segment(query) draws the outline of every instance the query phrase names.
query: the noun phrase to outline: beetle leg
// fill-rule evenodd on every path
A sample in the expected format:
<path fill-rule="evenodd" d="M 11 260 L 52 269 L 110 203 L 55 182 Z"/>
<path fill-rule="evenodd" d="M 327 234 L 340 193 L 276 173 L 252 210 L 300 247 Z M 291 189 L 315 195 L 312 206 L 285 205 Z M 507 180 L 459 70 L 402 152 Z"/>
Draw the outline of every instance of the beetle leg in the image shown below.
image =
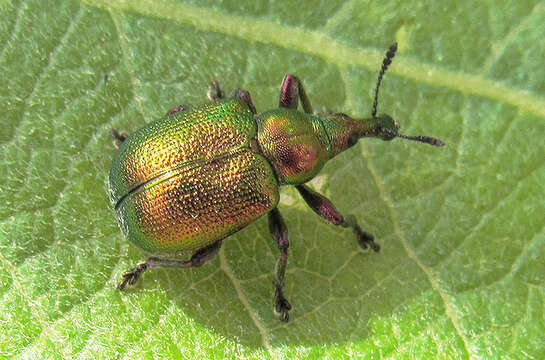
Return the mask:
<path fill-rule="evenodd" d="M 298 99 L 300 99 L 305 112 L 311 114 L 313 113 L 312 107 L 308 98 L 305 91 L 301 81 L 297 77 L 293 75 L 287 74 L 284 78 L 282 83 L 279 103 L 279 107 L 284 108 L 296 109 L 298 105 Z"/>
<path fill-rule="evenodd" d="M 163 258 L 154 256 L 150 257 L 143 263 L 138 264 L 136 267 L 122 274 L 123 280 L 118 285 L 118 289 L 123 290 L 127 285 L 134 285 L 140 276 L 145 270 L 155 268 L 182 268 L 199 267 L 214 257 L 220 249 L 222 240 L 219 240 L 212 244 L 196 251 L 192 256 L 190 260 L 183 260 L 167 258 Z"/>
<path fill-rule="evenodd" d="M 358 238 L 359 245 L 364 249 L 370 247 L 376 252 L 380 251 L 380 246 L 374 242 L 374 236 L 362 230 L 356 221 L 354 216 L 350 215 L 345 218 L 338 211 L 328 198 L 314 191 L 305 185 L 295 186 L 303 198 L 312 209 L 323 218 L 335 225 L 341 226 L 347 228 L 352 228 L 353 232 Z"/>
<path fill-rule="evenodd" d="M 241 88 L 234 90 L 234 96 L 239 98 L 246 102 L 246 103 L 251 111 L 255 114 L 257 113 L 256 109 L 252 101 L 250 93 L 246 90 L 242 88 Z"/>
<path fill-rule="evenodd" d="M 168 116 L 169 115 L 175 114 L 175 113 L 184 111 L 188 108 L 185 105 L 181 104 L 179 105 L 174 107 L 169 110 L 166 115 Z"/>
<path fill-rule="evenodd" d="M 284 296 L 283 294 L 283 290 L 285 283 L 285 275 L 287 262 L 289 242 L 287 228 L 285 223 L 278 209 L 276 208 L 268 213 L 269 223 L 269 230 L 272 236 L 281 252 L 281 253 L 276 265 L 275 296 L 275 302 L 274 309 L 276 314 L 280 315 L 282 321 L 287 322 L 289 319 L 289 310 L 291 310 L 291 306 Z"/>
<path fill-rule="evenodd" d="M 129 135 L 125 132 L 120 132 L 112 128 L 109 132 L 112 137 L 113 135 L 114 139 L 113 144 L 118 149 L 128 136 Z"/>
<path fill-rule="evenodd" d="M 209 88 L 207 94 L 208 98 L 212 101 L 216 101 L 224 98 L 224 94 L 219 85 L 217 81 L 214 80 L 210 83 Z"/>

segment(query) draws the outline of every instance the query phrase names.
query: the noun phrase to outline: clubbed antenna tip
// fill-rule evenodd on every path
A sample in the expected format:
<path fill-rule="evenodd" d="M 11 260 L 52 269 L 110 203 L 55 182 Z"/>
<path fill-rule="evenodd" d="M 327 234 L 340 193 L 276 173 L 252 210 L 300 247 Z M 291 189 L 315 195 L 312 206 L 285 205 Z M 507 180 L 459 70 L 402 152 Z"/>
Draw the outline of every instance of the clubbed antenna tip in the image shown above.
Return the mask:
<path fill-rule="evenodd" d="M 372 117 L 375 118 L 376 116 L 379 90 L 382 79 L 385 73 L 392 61 L 394 57 L 397 50 L 397 42 L 394 42 L 390 47 L 387 52 L 383 61 L 382 66 L 380 72 L 378 76 L 375 92 L 374 100 L 372 108 Z"/>

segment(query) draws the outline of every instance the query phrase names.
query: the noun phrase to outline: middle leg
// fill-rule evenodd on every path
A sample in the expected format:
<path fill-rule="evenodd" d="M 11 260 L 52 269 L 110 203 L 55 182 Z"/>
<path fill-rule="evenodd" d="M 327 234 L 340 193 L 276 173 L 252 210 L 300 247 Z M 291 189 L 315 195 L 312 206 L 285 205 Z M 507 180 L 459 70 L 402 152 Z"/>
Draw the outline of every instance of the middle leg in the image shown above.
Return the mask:
<path fill-rule="evenodd" d="M 347 228 L 352 228 L 353 232 L 357 236 L 359 245 L 364 249 L 370 247 L 376 252 L 380 251 L 380 246 L 374 242 L 374 237 L 360 228 L 354 216 L 350 215 L 345 218 L 338 211 L 329 199 L 322 195 L 314 191 L 306 185 L 295 186 L 303 198 L 312 209 L 323 218 L 335 225 L 341 226 Z"/>

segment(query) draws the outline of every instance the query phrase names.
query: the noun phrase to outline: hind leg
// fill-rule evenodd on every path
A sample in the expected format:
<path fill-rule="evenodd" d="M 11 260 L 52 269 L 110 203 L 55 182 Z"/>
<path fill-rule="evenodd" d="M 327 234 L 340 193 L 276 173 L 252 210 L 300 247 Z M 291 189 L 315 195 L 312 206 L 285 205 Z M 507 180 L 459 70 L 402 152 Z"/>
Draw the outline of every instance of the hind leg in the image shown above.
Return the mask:
<path fill-rule="evenodd" d="M 118 290 L 123 290 L 128 285 L 134 285 L 145 270 L 156 268 L 181 268 L 198 267 L 215 257 L 221 246 L 222 239 L 214 243 L 195 252 L 190 260 L 185 261 L 183 260 L 167 258 L 163 258 L 152 256 L 147 259 L 146 262 L 138 264 L 136 267 L 122 274 L 123 280 L 118 285 Z"/>
<path fill-rule="evenodd" d="M 284 296 L 283 291 L 285 283 L 285 275 L 287 264 L 289 242 L 287 228 L 285 223 L 280 213 L 277 208 L 276 208 L 269 212 L 269 230 L 280 251 L 280 256 L 277 262 L 276 267 L 275 294 L 275 302 L 274 309 L 276 314 L 280 316 L 281 320 L 285 322 L 289 321 L 289 311 L 291 310 L 291 306 Z"/>

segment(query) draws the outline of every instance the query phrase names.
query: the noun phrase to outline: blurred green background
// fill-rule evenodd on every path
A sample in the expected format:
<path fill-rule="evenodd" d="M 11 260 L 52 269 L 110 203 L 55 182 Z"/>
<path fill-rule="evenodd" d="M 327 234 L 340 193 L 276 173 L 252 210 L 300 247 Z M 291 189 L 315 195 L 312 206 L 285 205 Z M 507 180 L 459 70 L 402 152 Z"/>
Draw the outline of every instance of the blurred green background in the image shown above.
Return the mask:
<path fill-rule="evenodd" d="M 545 353 L 545 269 L 544 198 L 545 68 L 545 3 L 533 1 L 430 2 L 410 1 L 230 1 L 29 1 L 0 1 L 0 102 L 2 111 L 0 141 L 0 357 L 43 359 L 95 358 L 144 359 L 239 358 L 351 358 L 538 359 Z M 369 115 L 374 87 L 383 54 L 394 40 L 399 42 L 399 52 L 383 82 L 379 110 L 399 118 L 404 133 L 436 136 L 448 144 L 442 149 L 397 139 L 391 143 L 369 138 L 331 161 L 310 186 L 328 196 L 344 214 L 353 213 L 382 246 L 380 254 L 360 252 L 351 231 L 330 226 L 312 212 L 292 188 L 283 188 L 280 208 L 287 222 L 291 240 L 286 295 L 294 307 L 289 324 L 282 324 L 272 313 L 274 263 L 278 255 L 264 218 L 225 241 L 219 257 L 200 269 L 149 271 L 134 289 L 122 294 L 115 289 L 121 273 L 147 256 L 123 239 L 107 200 L 107 178 L 114 147 L 107 131 L 112 127 L 132 132 L 179 104 L 198 104 L 206 101 L 207 83 L 216 78 L 226 91 L 242 86 L 250 91 L 259 112 L 277 106 L 282 76 L 289 72 L 301 77 L 315 109 L 328 108 L 361 117 Z"/>

